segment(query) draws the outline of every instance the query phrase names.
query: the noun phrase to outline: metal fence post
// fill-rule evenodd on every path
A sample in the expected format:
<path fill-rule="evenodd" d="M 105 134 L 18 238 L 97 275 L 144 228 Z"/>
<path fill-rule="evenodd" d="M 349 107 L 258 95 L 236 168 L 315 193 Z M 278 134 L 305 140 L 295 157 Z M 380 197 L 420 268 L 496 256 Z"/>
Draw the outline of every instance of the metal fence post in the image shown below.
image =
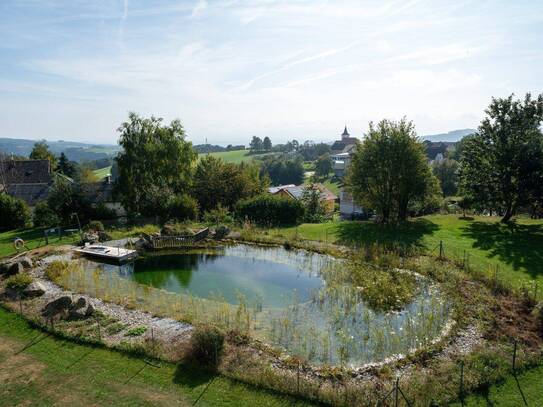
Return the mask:
<path fill-rule="evenodd" d="M 399 378 L 397 378 L 395 388 L 395 407 L 398 407 L 399 399 Z"/>
<path fill-rule="evenodd" d="M 440 240 L 439 247 L 439 258 L 442 259 L 444 257 L 444 253 L 443 242 L 444 241 Z"/>
<path fill-rule="evenodd" d="M 513 375 L 515 375 L 516 366 L 516 362 L 517 346 L 517 341 L 515 338 L 514 343 L 513 352 L 512 367 Z"/>
<path fill-rule="evenodd" d="M 96 321 L 98 326 L 98 336 L 100 342 L 101 340 L 101 327 L 100 322 L 98 317 L 96 317 Z"/>
<path fill-rule="evenodd" d="M 300 394 L 300 363 L 298 360 L 297 375 L 297 393 Z"/>
<path fill-rule="evenodd" d="M 460 400 L 463 401 L 464 395 L 463 381 L 464 373 L 464 361 L 461 361 L 460 368 Z"/>

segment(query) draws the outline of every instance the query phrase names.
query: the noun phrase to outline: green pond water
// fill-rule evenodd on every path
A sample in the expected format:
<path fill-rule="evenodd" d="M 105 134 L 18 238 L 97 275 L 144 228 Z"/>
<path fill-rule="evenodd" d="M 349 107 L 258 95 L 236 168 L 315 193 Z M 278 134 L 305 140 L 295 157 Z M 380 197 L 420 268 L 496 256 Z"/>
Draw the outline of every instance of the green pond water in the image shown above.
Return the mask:
<path fill-rule="evenodd" d="M 312 290 L 319 288 L 322 284 L 322 280 L 318 275 L 299 270 L 291 264 L 281 263 L 258 258 L 243 257 L 229 249 L 217 252 L 155 255 L 137 259 L 133 265 L 133 270 L 125 275 L 138 283 L 148 285 L 168 291 L 179 293 L 189 293 L 197 297 L 210 298 L 223 297 L 229 304 L 239 304 L 239 294 L 244 296 L 247 302 L 252 304 L 258 301 L 266 308 L 271 307 L 286 307 L 291 301 L 295 290 L 303 301 L 309 300 Z"/>
<path fill-rule="evenodd" d="M 223 302 L 233 309 L 243 307 L 256 336 L 293 354 L 299 355 L 317 364 L 341 364 L 356 366 L 409 352 L 429 343 L 440 335 L 450 316 L 450 305 L 434 284 L 420 277 L 417 296 L 399 312 L 381 312 L 373 310 L 366 304 L 362 293 L 352 287 L 327 285 L 326 276 L 336 267 L 342 267 L 342 261 L 328 256 L 296 250 L 286 250 L 281 247 L 262 247 L 250 245 L 235 245 L 211 249 L 147 255 L 122 266 L 101 264 L 83 259 L 86 271 L 98 269 L 109 278 L 116 276 L 137 286 L 151 287 L 181 296 Z"/>

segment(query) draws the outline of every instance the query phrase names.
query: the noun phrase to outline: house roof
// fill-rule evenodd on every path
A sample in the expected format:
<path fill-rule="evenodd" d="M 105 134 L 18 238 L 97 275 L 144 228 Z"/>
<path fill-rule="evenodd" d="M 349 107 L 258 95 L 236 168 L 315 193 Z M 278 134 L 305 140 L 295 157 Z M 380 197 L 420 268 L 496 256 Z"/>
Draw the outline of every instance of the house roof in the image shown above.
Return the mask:
<path fill-rule="evenodd" d="M 274 194 L 287 187 L 293 187 L 296 185 L 292 184 L 288 184 L 286 185 L 282 185 L 271 187 L 268 188 L 268 192 L 272 194 Z"/>
<path fill-rule="evenodd" d="M 30 206 L 35 206 L 39 202 L 44 200 L 48 198 L 49 193 L 50 185 L 45 183 L 21 184 L 9 184 L 6 192 L 10 195 L 16 198 L 22 199 Z"/>
<path fill-rule="evenodd" d="M 9 159 L 0 162 L 0 174 L 3 174 L 5 183 L 8 185 L 15 184 L 49 184 L 52 180 L 50 166 L 50 162 L 47 160 L 16 160 Z"/>
<path fill-rule="evenodd" d="M 284 185 L 273 187 L 268 189 L 270 193 L 275 194 L 282 190 L 289 194 L 293 198 L 298 200 L 302 198 L 303 193 L 307 185 L 302 185 L 296 186 L 291 184 L 289 185 Z M 336 200 L 337 196 L 321 184 L 315 184 L 321 192 L 321 198 L 324 200 Z M 273 189 L 276 192 L 272 192 Z"/>
<path fill-rule="evenodd" d="M 103 181 L 92 183 L 87 183 L 81 184 L 81 188 L 83 195 L 93 203 L 97 204 L 102 203 L 113 202 L 113 184 L 107 181 Z"/>

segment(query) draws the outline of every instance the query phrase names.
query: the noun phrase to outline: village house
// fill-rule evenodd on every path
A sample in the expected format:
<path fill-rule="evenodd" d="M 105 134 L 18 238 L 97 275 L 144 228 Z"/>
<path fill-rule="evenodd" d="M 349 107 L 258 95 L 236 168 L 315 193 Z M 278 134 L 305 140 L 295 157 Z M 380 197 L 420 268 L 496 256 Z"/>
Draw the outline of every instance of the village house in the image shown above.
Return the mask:
<path fill-rule="evenodd" d="M 17 160 L 9 158 L 0 162 L 0 192 L 4 192 L 16 198 L 24 200 L 30 207 L 34 207 L 37 203 L 46 199 L 54 180 L 53 174 L 48 160 Z"/>
<path fill-rule="evenodd" d="M 270 194 L 282 196 L 298 200 L 302 198 L 305 189 L 308 185 L 301 185 L 297 186 L 293 184 L 283 185 L 268 188 L 268 191 Z M 335 204 L 338 198 L 336 195 L 321 184 L 315 184 L 321 193 L 321 198 L 323 202 L 326 212 L 330 214 L 334 212 L 335 208 Z"/>

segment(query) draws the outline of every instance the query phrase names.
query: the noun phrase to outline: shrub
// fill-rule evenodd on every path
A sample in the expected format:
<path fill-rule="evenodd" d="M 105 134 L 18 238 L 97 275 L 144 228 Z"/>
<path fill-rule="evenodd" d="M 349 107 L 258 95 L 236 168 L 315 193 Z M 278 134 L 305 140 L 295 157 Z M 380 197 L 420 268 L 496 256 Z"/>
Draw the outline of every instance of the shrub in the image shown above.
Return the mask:
<path fill-rule="evenodd" d="M 205 212 L 203 218 L 205 223 L 212 225 L 223 223 L 232 223 L 232 218 L 228 209 L 219 204 L 216 208 L 210 210 Z"/>
<path fill-rule="evenodd" d="M 193 331 L 190 343 L 191 349 L 191 355 L 194 359 L 203 364 L 209 366 L 217 366 L 219 362 L 224 349 L 225 336 L 221 331 L 214 327 L 207 325 L 202 326 L 197 326 Z"/>
<path fill-rule="evenodd" d="M 117 217 L 117 213 L 115 209 L 109 208 L 103 203 L 99 203 L 92 210 L 94 219 L 95 218 L 105 220 L 109 220 L 116 219 Z"/>
<path fill-rule="evenodd" d="M 198 205 L 196 200 L 190 196 L 186 194 L 182 194 L 180 195 L 174 195 L 170 197 L 167 203 L 167 209 L 168 219 L 175 219 L 179 221 L 192 220 L 197 219 L 198 215 Z"/>
<path fill-rule="evenodd" d="M 20 291 L 24 290 L 27 287 L 33 282 L 32 278 L 27 274 L 21 273 L 9 277 L 6 281 L 6 287 L 13 290 Z"/>
<path fill-rule="evenodd" d="M 169 223 L 164 224 L 160 232 L 163 236 L 193 236 L 194 232 L 189 228 L 188 228 L 187 224 L 181 223 L 167 222 Z"/>
<path fill-rule="evenodd" d="M 227 226 L 223 225 L 222 225 L 218 227 L 215 232 L 215 238 L 218 239 L 222 239 L 226 237 L 230 232 L 230 230 Z"/>
<path fill-rule="evenodd" d="M 118 334 L 120 332 L 126 327 L 123 323 L 119 322 L 115 322 L 107 326 L 106 329 L 107 334 L 112 335 Z"/>
<path fill-rule="evenodd" d="M 246 200 L 240 201 L 236 206 L 236 216 L 241 220 L 247 219 L 258 224 L 268 226 L 291 224 L 297 223 L 304 216 L 304 209 L 301 203 L 294 199 L 268 194 L 264 194 Z"/>
<path fill-rule="evenodd" d="M 128 330 L 125 334 L 125 336 L 130 337 L 135 337 L 143 335 L 147 330 L 147 328 L 143 326 L 138 326 L 140 327 L 135 327 Z"/>
<path fill-rule="evenodd" d="M 48 205 L 47 202 L 39 202 L 36 206 L 34 210 L 33 217 L 33 222 L 34 226 L 39 227 L 50 227 L 54 226 L 59 225 L 60 221 L 59 217 L 56 214 Z"/>
<path fill-rule="evenodd" d="M 30 210 L 27 204 L 23 200 L 12 197 L 4 193 L 0 193 L 0 229 L 6 229 L 8 230 L 12 229 L 23 228 L 30 223 Z"/>
<path fill-rule="evenodd" d="M 87 228 L 88 230 L 98 232 L 103 232 L 105 229 L 102 223 L 102 222 L 94 220 L 88 223 Z"/>

